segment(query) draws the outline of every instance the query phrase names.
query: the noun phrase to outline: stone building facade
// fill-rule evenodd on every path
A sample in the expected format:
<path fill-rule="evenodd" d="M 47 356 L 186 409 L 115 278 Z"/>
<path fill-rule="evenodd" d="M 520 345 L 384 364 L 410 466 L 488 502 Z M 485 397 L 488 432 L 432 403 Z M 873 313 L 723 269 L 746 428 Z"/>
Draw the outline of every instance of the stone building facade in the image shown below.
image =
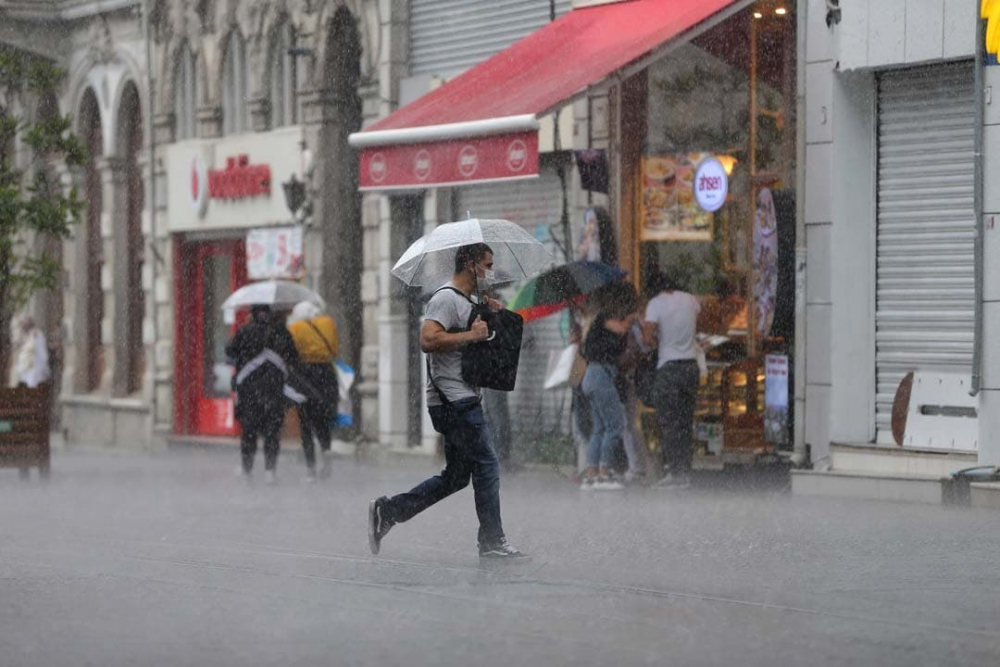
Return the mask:
<path fill-rule="evenodd" d="M 87 214 L 64 249 L 64 290 L 36 298 L 33 307 L 59 351 L 61 424 L 71 442 L 147 446 L 177 435 L 200 435 L 184 426 L 187 391 L 179 386 L 188 367 L 210 367 L 181 345 L 186 336 L 204 347 L 213 322 L 217 295 L 198 294 L 200 322 L 184 306 L 205 275 L 192 282 L 179 272 L 196 249 L 236 246 L 237 262 L 245 262 L 245 238 L 249 229 L 303 223 L 305 280 L 324 296 L 341 329 L 341 355 L 359 370 L 359 405 L 362 428 L 376 423 L 379 223 L 363 224 L 355 161 L 347 145 L 347 134 L 395 107 L 400 69 L 405 63 L 405 3 L 386 0 L 267 2 L 153 0 L 148 3 L 0 2 L 0 16 L 17 29 L 2 32 L 0 43 L 53 59 L 68 71 L 59 102 L 61 111 L 74 117 L 78 133 L 90 146 L 92 159 L 81 173 L 66 176 L 67 186 L 74 178 L 88 201 Z M 195 193 L 191 172 L 173 168 L 186 150 L 224 162 L 234 152 L 274 156 L 269 198 L 227 210 L 213 199 L 201 215 L 178 202 L 177 192 Z M 273 203 L 283 201 L 282 184 L 292 174 L 305 184 L 311 215 L 298 217 Z"/>

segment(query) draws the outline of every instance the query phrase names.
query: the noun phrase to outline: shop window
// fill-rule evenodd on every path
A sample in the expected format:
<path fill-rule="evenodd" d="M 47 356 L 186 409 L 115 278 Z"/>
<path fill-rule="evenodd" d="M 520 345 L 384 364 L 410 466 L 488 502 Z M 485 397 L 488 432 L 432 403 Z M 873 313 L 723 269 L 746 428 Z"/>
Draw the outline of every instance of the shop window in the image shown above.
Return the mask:
<path fill-rule="evenodd" d="M 122 259 L 126 262 L 125 271 L 128 289 L 125 295 L 125 332 L 121 343 L 124 348 L 118 351 L 125 363 L 120 370 L 122 376 L 115 386 L 122 394 L 132 394 L 140 389 L 145 366 L 145 353 L 142 335 L 145 305 L 145 296 L 142 284 L 142 273 L 144 257 L 144 239 L 142 231 L 142 214 L 144 203 L 144 188 L 139 156 L 142 149 L 143 135 L 140 100 L 135 85 L 130 85 L 123 97 L 122 106 L 125 158 L 126 208 L 125 242 L 126 256 Z"/>
<path fill-rule="evenodd" d="M 244 39 L 238 30 L 233 30 L 228 38 L 224 54 L 222 94 L 223 130 L 225 134 L 236 134 L 249 130 L 249 97 L 248 93 L 249 67 Z"/>
<path fill-rule="evenodd" d="M 197 83 L 195 57 L 189 45 L 185 42 L 180 48 L 175 73 L 174 107 L 176 128 L 176 140 L 182 140 L 196 137 Z"/>
<path fill-rule="evenodd" d="M 793 12 L 779 3 L 762 0 L 652 64 L 645 72 L 645 140 L 636 167 L 638 186 L 636 252 L 639 279 L 645 281 L 653 271 L 669 271 L 687 291 L 700 296 L 707 306 L 702 324 L 706 332 L 742 337 L 754 350 L 775 332 L 775 285 L 778 219 L 792 212 L 794 173 L 795 36 Z M 694 177 L 699 165 L 708 158 L 719 159 L 728 175 L 728 194 L 721 208 L 710 212 L 698 203 Z M 748 304 L 763 295 L 767 302 Z"/>
<path fill-rule="evenodd" d="M 101 325 L 104 313 L 104 297 L 101 284 L 101 272 L 103 261 L 103 248 L 101 232 L 101 221 L 103 206 L 103 191 L 101 174 L 96 162 L 103 153 L 103 135 L 97 100 L 92 90 L 87 90 L 81 106 L 82 127 L 90 158 L 84 168 L 84 187 L 87 204 L 84 241 L 85 245 L 84 260 L 78 279 L 82 282 L 81 299 L 77 303 L 78 320 L 82 326 L 79 331 L 76 386 L 79 391 L 92 392 L 99 387 L 104 367 Z"/>
<path fill-rule="evenodd" d="M 271 127 L 276 128 L 295 124 L 298 120 L 296 85 L 297 81 L 296 57 L 288 51 L 295 47 L 295 31 L 290 21 L 286 21 L 274 33 L 270 50 L 269 67 Z"/>
<path fill-rule="evenodd" d="M 696 417 L 698 452 L 716 455 L 723 449 L 764 447 L 764 354 L 790 355 L 794 324 L 795 142 L 795 8 L 776 0 L 760 0 L 656 61 L 624 83 L 621 92 L 622 107 L 623 210 L 634 219 L 622 221 L 623 256 L 641 284 L 660 271 L 669 275 L 680 288 L 697 296 L 701 306 L 697 330 L 707 352 Z M 700 166 L 712 161 L 715 174 L 725 171 L 726 195 L 713 204 L 695 179 Z"/>

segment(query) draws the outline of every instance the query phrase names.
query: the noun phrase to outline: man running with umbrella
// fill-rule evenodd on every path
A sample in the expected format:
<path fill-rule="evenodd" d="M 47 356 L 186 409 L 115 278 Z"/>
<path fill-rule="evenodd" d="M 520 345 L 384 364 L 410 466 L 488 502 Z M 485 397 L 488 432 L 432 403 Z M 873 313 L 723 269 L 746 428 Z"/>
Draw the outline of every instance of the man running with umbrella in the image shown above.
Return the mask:
<path fill-rule="evenodd" d="M 450 281 L 433 295 L 428 305 L 420 336 L 420 347 L 428 356 L 427 402 L 434 429 L 444 436 L 445 469 L 440 474 L 430 478 L 409 491 L 390 498 L 383 496 L 370 502 L 368 527 L 370 548 L 373 554 L 379 554 L 381 542 L 393 525 L 407 521 L 432 505 L 467 486 L 471 478 L 480 525 L 478 536 L 479 555 L 483 559 L 522 559 L 526 556 L 509 544 L 502 528 L 499 497 L 500 468 L 481 405 L 479 389 L 464 382 L 461 372 L 462 349 L 473 343 L 485 340 L 491 335 L 486 324 L 478 315 L 469 327 L 473 306 L 472 293 L 487 290 L 493 277 L 493 249 L 483 242 L 460 246 L 454 253 L 454 273 Z M 484 299 L 492 311 L 499 311 L 502 305 L 493 299 Z"/>

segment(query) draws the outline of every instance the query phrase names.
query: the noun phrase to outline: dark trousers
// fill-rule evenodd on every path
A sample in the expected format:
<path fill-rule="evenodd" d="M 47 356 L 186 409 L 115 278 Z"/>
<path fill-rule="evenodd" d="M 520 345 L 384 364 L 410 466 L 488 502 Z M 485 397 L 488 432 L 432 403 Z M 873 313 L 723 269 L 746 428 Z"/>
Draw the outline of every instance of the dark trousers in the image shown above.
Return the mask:
<path fill-rule="evenodd" d="M 656 408 L 660 437 L 661 455 L 664 466 L 674 473 L 685 473 L 690 471 L 693 457 L 693 420 L 696 407 L 699 378 L 699 370 L 696 361 L 692 360 L 668 362 L 658 369 L 655 380 Z"/>
<path fill-rule="evenodd" d="M 471 479 L 474 491 L 476 509 L 480 524 L 478 538 L 480 545 L 494 545 L 504 538 L 501 519 L 499 490 L 500 470 L 497 456 L 491 444 L 488 426 L 482 408 L 476 398 L 455 402 L 448 406 L 431 406 L 429 410 L 434 428 L 444 436 L 445 469 L 438 475 L 430 478 L 408 492 L 394 496 L 387 502 L 387 517 L 394 522 L 404 522 L 441 500 L 466 487 Z"/>
<path fill-rule="evenodd" d="M 329 451 L 331 447 L 331 423 L 335 416 L 339 390 L 336 374 L 330 363 L 312 363 L 301 365 L 297 370 L 297 377 L 307 397 L 307 401 L 299 405 L 297 411 L 299 417 L 304 454 L 307 466 L 312 469 L 315 465 L 315 445 L 317 440 L 322 451 Z"/>
<path fill-rule="evenodd" d="M 320 405 L 313 401 L 309 401 L 297 407 L 301 431 L 303 449 L 307 467 L 314 468 L 316 459 L 315 448 L 315 440 L 318 440 L 320 447 L 322 451 L 330 451 L 331 445 L 330 411 L 326 406 Z"/>
<path fill-rule="evenodd" d="M 283 419 L 279 416 L 267 419 L 253 420 L 246 423 L 241 423 L 242 432 L 241 439 L 241 457 L 243 470 L 249 473 L 252 469 L 257 447 L 257 438 L 263 435 L 264 443 L 264 450 L 265 466 L 266 470 L 275 470 L 280 446 L 280 431 Z"/>

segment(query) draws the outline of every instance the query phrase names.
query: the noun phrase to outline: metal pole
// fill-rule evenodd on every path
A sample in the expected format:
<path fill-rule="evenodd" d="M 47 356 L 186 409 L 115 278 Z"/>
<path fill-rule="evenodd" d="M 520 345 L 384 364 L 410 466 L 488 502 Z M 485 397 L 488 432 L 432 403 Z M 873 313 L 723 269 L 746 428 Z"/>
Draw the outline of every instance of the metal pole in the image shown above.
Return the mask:
<path fill-rule="evenodd" d="M 806 174 L 806 96 L 807 74 L 806 70 L 807 50 L 807 0 L 798 0 L 796 11 L 797 64 L 796 69 L 797 88 L 796 97 L 796 237 L 795 264 L 796 281 L 795 292 L 794 347 L 793 369 L 794 375 L 794 393 L 793 464 L 797 466 L 807 464 L 805 435 L 806 409 L 806 364 L 807 342 L 806 313 L 807 245 L 805 220 Z"/>
<path fill-rule="evenodd" d="M 974 311 L 974 343 L 970 395 L 975 396 L 979 393 L 982 379 L 983 322 L 983 296 L 984 262 L 983 251 L 984 213 L 983 153 L 985 104 L 984 75 L 985 60 L 984 25 L 980 15 L 978 3 L 973 3 L 976 11 L 976 51 L 974 85 L 975 103 L 974 148 L 974 208 L 976 231 L 974 245 L 974 288 L 975 292 Z"/>
<path fill-rule="evenodd" d="M 747 259 L 747 270 L 748 335 L 747 358 L 756 358 L 758 351 L 758 343 L 754 287 L 755 277 L 753 262 L 753 239 L 755 220 L 757 185 L 756 179 L 757 171 L 756 165 L 757 143 L 757 85 L 758 71 L 757 44 L 758 40 L 757 29 L 758 19 L 751 17 L 750 28 L 749 122 L 750 121 L 749 135 L 750 207 L 750 217 L 745 232 L 745 251 Z"/>

